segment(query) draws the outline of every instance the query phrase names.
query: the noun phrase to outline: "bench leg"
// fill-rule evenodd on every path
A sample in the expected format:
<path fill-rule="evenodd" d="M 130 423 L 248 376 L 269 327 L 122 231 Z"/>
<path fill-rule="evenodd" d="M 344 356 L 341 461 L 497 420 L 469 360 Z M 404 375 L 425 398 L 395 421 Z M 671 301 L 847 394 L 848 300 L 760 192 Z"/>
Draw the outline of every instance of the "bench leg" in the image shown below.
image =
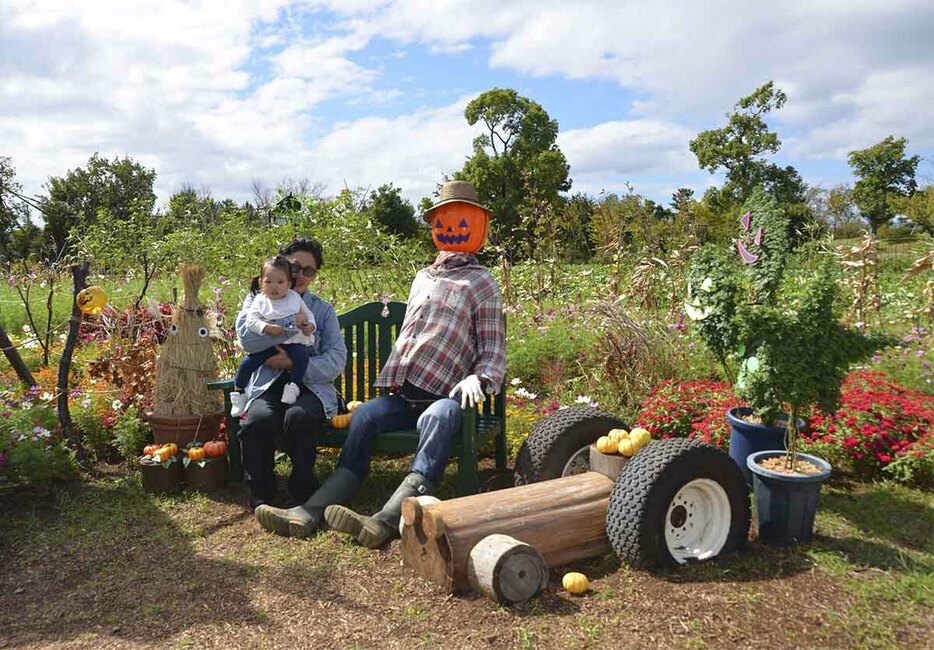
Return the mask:
<path fill-rule="evenodd" d="M 460 455 L 458 459 L 457 482 L 457 488 L 458 496 L 462 496 L 479 493 L 480 489 L 478 458 L 476 443 L 477 421 L 477 412 L 475 408 L 462 410 L 462 443 Z"/>

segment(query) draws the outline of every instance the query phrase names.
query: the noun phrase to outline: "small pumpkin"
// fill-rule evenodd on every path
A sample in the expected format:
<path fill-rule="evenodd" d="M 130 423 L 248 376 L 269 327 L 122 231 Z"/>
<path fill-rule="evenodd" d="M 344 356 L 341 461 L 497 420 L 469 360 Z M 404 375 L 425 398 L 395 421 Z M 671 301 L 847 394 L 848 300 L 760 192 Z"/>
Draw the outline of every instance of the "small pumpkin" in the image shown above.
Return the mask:
<path fill-rule="evenodd" d="M 589 583 L 588 579 L 584 574 L 577 572 L 569 572 L 562 577 L 562 587 L 568 592 L 574 595 L 579 595 L 587 592 L 589 588 Z"/>
<path fill-rule="evenodd" d="M 632 439 L 627 438 L 622 440 L 618 444 L 618 452 L 623 456 L 628 457 L 632 457 L 638 450 L 638 448 Z"/>
<path fill-rule="evenodd" d="M 610 439 L 617 442 L 622 439 L 628 437 L 630 434 L 624 429 L 612 429 L 607 435 Z"/>
<path fill-rule="evenodd" d="M 187 457 L 191 460 L 203 460 L 206 456 L 206 452 L 204 447 L 194 447 L 187 450 Z"/>
<path fill-rule="evenodd" d="M 354 400 L 347 403 L 346 406 L 347 411 L 350 413 L 354 412 L 357 408 L 363 404 L 363 401 Z"/>
<path fill-rule="evenodd" d="M 635 427 L 630 433 L 630 438 L 637 441 L 639 448 L 642 448 L 651 442 L 651 435 L 649 431 L 640 427 Z"/>
<path fill-rule="evenodd" d="M 595 443 L 598 452 L 605 454 L 615 454 L 617 451 L 617 442 L 613 439 L 607 436 L 601 436 Z"/>
<path fill-rule="evenodd" d="M 206 457 L 219 457 L 225 455 L 227 451 L 227 446 L 225 442 L 221 441 L 208 441 L 203 447 Z"/>
<path fill-rule="evenodd" d="M 161 447 L 161 445 L 155 444 L 148 444 L 143 449 L 143 455 L 149 456 L 153 456 Z"/>
<path fill-rule="evenodd" d="M 442 205 L 433 210 L 429 222 L 432 228 L 432 239 L 438 250 L 471 253 L 476 253 L 486 242 L 489 226 L 489 214 L 481 208 L 471 204 L 458 201 Z"/>
<path fill-rule="evenodd" d="M 348 428 L 352 417 L 352 413 L 348 413 L 344 414 L 337 414 L 331 417 L 331 426 L 336 429 L 344 429 Z"/>

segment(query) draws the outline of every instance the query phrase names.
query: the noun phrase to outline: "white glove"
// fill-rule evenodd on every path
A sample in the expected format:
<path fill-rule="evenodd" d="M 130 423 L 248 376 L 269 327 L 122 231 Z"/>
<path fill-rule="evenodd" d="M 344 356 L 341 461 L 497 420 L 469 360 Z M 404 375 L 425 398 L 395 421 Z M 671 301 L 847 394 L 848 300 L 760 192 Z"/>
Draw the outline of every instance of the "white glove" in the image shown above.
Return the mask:
<path fill-rule="evenodd" d="M 473 407 L 483 402 L 485 399 L 480 379 L 476 374 L 472 374 L 455 385 L 453 389 L 449 392 L 449 397 L 453 399 L 458 392 L 461 392 L 461 403 L 462 409 L 468 406 Z"/>

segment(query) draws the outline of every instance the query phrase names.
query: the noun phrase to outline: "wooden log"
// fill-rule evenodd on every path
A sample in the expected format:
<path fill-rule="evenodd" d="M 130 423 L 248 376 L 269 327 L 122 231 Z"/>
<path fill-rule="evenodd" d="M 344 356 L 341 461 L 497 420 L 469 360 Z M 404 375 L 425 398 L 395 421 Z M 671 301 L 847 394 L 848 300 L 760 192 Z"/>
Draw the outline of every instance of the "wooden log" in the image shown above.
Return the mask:
<path fill-rule="evenodd" d="M 476 591 L 488 595 L 500 603 L 513 604 L 527 601 L 542 591 L 548 584 L 548 567 L 542 555 L 533 547 L 506 535 L 494 534 L 486 537 L 476 544 L 470 552 L 468 562 L 468 576 L 471 587 Z"/>
<path fill-rule="evenodd" d="M 439 498 L 429 495 L 421 495 L 423 496 L 413 497 L 413 500 L 417 502 L 422 506 L 440 502 Z M 403 529 L 406 523 L 405 516 L 405 503 L 403 503 L 403 513 L 400 519 L 399 528 L 400 536 L 402 535 Z M 410 508 L 409 512 L 411 517 L 415 517 L 414 510 Z M 414 521 L 410 521 L 409 523 L 414 523 Z"/>
<path fill-rule="evenodd" d="M 600 473 L 588 472 L 583 474 L 487 493 L 468 496 L 423 506 L 414 499 L 407 499 L 403 504 L 403 562 L 423 577 L 442 586 L 447 592 L 469 592 L 468 562 L 470 550 L 483 538 L 497 533 L 511 536 L 537 549 L 550 567 L 600 555 L 609 549 L 605 528 L 605 518 L 613 481 Z"/>

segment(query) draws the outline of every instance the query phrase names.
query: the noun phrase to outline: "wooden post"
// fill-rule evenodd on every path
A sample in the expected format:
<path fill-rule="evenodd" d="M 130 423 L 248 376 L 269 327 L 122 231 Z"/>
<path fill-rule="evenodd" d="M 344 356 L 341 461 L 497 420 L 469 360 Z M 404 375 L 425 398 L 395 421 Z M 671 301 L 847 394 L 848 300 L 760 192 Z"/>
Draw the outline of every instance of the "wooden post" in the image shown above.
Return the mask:
<path fill-rule="evenodd" d="M 89 262 L 85 261 L 80 264 L 71 265 L 74 287 L 72 310 L 64 349 L 58 366 L 57 389 L 57 408 L 59 421 L 62 427 L 63 435 L 70 445 L 75 451 L 78 462 L 85 462 L 87 455 L 80 440 L 75 435 L 69 409 L 68 400 L 69 385 L 68 381 L 74 349 L 76 343 L 81 320 L 81 313 L 77 305 L 76 295 L 87 286 L 86 281 L 89 271 Z"/>
<path fill-rule="evenodd" d="M 12 343 L 1 324 L 0 326 L 0 347 L 22 383 L 29 387 L 37 385 L 28 367 L 22 359 L 16 348 Z"/>
<path fill-rule="evenodd" d="M 513 604 L 527 601 L 538 594 L 547 586 L 549 570 L 542 555 L 534 548 L 507 535 L 493 534 L 478 542 L 469 553 L 468 574 L 470 585 L 474 590 L 487 595 L 501 603 Z"/>
<path fill-rule="evenodd" d="M 550 567 L 600 555 L 610 549 L 605 529 L 605 518 L 613 481 L 600 473 L 588 472 L 583 474 L 492 492 L 463 497 L 424 506 L 411 497 L 403 503 L 403 562 L 424 577 L 451 592 L 467 592 L 470 588 L 468 569 L 469 552 L 483 538 L 496 533 L 508 535 L 537 549 Z"/>

